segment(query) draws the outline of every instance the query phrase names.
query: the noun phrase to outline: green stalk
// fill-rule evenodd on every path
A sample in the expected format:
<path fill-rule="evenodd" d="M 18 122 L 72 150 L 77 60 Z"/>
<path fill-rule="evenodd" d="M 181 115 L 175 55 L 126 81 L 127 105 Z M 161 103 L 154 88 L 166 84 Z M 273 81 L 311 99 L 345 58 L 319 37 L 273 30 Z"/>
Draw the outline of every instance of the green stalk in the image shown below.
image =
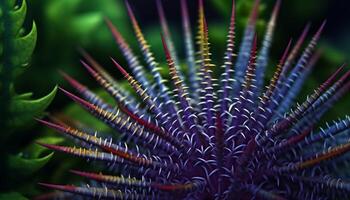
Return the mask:
<path fill-rule="evenodd" d="M 3 32 L 1 36 L 1 42 L 3 46 L 3 52 L 1 56 L 2 64 L 2 69 L 0 69 L 0 78 L 1 82 L 0 89 L 0 126 L 4 132 L 6 123 L 5 119 L 9 113 L 8 110 L 10 102 L 10 90 L 12 78 L 13 66 L 12 60 L 13 44 L 13 39 L 11 19 L 11 6 L 9 0 L 2 0 L 0 3 L 0 7 L 2 14 L 1 19 L 3 28 Z M 7 135 L 2 133 L 1 135 Z"/>

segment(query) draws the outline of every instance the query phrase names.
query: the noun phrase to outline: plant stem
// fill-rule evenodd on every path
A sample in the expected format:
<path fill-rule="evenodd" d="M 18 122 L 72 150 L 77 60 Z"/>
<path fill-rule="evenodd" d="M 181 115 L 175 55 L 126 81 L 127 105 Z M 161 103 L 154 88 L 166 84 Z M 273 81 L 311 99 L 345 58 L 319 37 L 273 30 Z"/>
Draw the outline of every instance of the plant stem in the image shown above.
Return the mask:
<path fill-rule="evenodd" d="M 6 131 L 6 119 L 9 113 L 8 111 L 10 104 L 10 90 L 12 78 L 13 68 L 12 58 L 13 46 L 13 36 L 12 32 L 11 13 L 10 15 L 11 10 L 11 6 L 9 0 L 2 0 L 0 3 L 0 8 L 2 12 L 1 21 L 3 22 L 2 27 L 3 25 L 3 32 L 1 38 L 3 46 L 3 53 L 1 56 L 2 64 L 2 68 L 0 71 L 0 79 L 1 83 L 0 92 L 0 126 L 3 131 Z M 1 133 L 0 138 L 7 134 L 3 132 Z"/>

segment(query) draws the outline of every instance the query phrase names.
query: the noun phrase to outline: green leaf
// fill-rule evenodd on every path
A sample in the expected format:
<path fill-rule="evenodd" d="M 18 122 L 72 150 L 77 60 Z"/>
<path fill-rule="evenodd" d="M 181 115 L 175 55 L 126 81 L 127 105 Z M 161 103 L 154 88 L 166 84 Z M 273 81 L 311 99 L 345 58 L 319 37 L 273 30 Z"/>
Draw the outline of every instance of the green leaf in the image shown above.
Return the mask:
<path fill-rule="evenodd" d="M 77 33 L 78 35 L 82 35 L 87 32 L 96 31 L 96 28 L 100 25 L 104 23 L 103 16 L 101 13 L 95 12 L 90 12 L 92 13 L 88 13 L 80 15 L 74 18 L 71 24 L 72 31 Z"/>
<path fill-rule="evenodd" d="M 52 101 L 57 91 L 57 87 L 55 87 L 49 94 L 39 99 L 34 100 L 30 100 L 21 98 L 16 98 L 15 96 L 11 102 L 10 109 L 11 117 L 9 121 L 8 120 L 8 125 L 11 127 L 20 127 L 24 125 L 33 120 L 34 117 L 39 117 L 43 111 L 47 108 Z"/>
<path fill-rule="evenodd" d="M 252 0 L 237 0 L 236 3 L 236 10 L 237 16 L 242 17 L 248 17 L 254 4 L 254 1 Z M 232 1 L 233 0 L 221 0 L 219 1 L 215 0 L 211 0 L 210 2 L 219 12 L 221 14 L 227 17 L 231 15 Z M 265 7 L 264 3 L 260 3 L 259 8 L 259 13 L 261 13 L 265 8 Z"/>
<path fill-rule="evenodd" d="M 31 92 L 18 95 L 15 90 L 14 83 L 15 79 L 29 63 L 37 41 L 37 29 L 34 21 L 30 30 L 25 29 L 23 25 L 26 17 L 27 9 L 26 0 L 0 0 L 0 7 L 0 81 L 0 125 L 2 132 L 0 140 L 4 145 L 0 146 L 1 151 L 3 154 L 0 164 L 3 175 L 0 181 L 1 188 L 11 191 L 17 191 L 22 185 L 26 185 L 33 181 L 33 173 L 37 171 L 45 165 L 52 157 L 54 153 L 42 154 L 48 150 L 34 143 L 30 145 L 16 156 L 5 151 L 10 150 L 12 153 L 17 144 L 23 143 L 23 132 L 17 131 L 23 129 L 31 125 L 34 117 L 40 117 L 53 99 L 57 90 L 57 86 L 47 95 L 39 99 L 33 100 Z M 19 193 L 7 193 L 5 194 L 0 194 L 0 199 L 27 199 Z M 54 138 L 44 138 L 45 143 L 54 143 L 62 141 L 62 139 Z M 23 193 L 28 194 L 26 186 Z M 26 179 L 29 183 L 23 183 Z"/>
<path fill-rule="evenodd" d="M 13 21 L 12 27 L 12 31 L 14 36 L 18 35 L 19 32 L 22 27 L 22 26 L 24 22 L 27 11 L 27 6 L 26 1 L 22 1 L 22 3 L 19 8 L 10 12 L 12 23 Z"/>
<path fill-rule="evenodd" d="M 14 52 L 16 52 L 12 58 L 13 65 L 16 66 L 14 74 L 15 74 L 15 76 L 19 73 L 18 68 L 22 68 L 23 66 L 27 66 L 31 56 L 34 50 L 37 39 L 37 29 L 35 23 L 33 22 L 32 28 L 30 32 L 26 35 L 15 39 L 13 44 Z"/>
<path fill-rule="evenodd" d="M 232 3 L 232 0 L 219 0 L 221 1 L 215 0 L 211 0 L 211 3 L 222 13 L 226 16 L 228 16 L 230 13 L 229 9 L 227 8 L 229 8 L 231 3 Z"/>
<path fill-rule="evenodd" d="M 329 61 L 331 65 L 342 63 L 345 59 L 346 61 L 346 54 L 338 49 L 334 47 L 333 47 L 329 44 L 325 43 L 321 43 L 321 48 L 322 54 L 328 62 Z"/>
<path fill-rule="evenodd" d="M 16 176 L 27 176 L 37 171 L 45 165 L 50 160 L 54 153 L 53 152 L 41 158 L 27 158 L 21 153 L 17 155 L 9 155 L 7 160 L 8 168 L 9 169 L 11 169 L 11 171 L 16 173 Z"/>
<path fill-rule="evenodd" d="M 43 152 L 48 151 L 48 149 L 39 145 L 35 143 L 34 143 L 30 145 L 25 149 L 25 153 L 26 153 L 28 157 L 33 158 L 38 158 Z M 58 144 L 64 142 L 65 139 L 63 137 L 59 137 L 47 136 L 48 137 L 44 137 L 37 140 L 37 142 L 48 144 Z"/>
<path fill-rule="evenodd" d="M 28 200 L 27 198 L 23 196 L 19 193 L 15 192 L 10 192 L 12 193 L 0 193 L 0 200 Z"/>
<path fill-rule="evenodd" d="M 46 10 L 47 18 L 55 23 L 59 22 L 57 21 L 62 21 L 66 23 L 68 23 L 65 19 L 70 18 L 73 14 L 79 7 L 79 5 L 81 5 L 82 0 L 52 0 L 47 2 Z M 64 9 L 64 14 L 62 14 L 62 12 Z M 62 18 L 63 16 L 63 20 Z"/>
<path fill-rule="evenodd" d="M 106 28 L 104 22 L 104 17 L 101 13 L 97 12 L 91 12 L 89 13 L 85 13 L 75 17 L 72 19 L 69 27 L 72 34 L 78 37 L 82 44 L 85 45 L 89 43 L 91 43 L 91 35 L 85 33 L 96 33 L 102 30 L 100 29 Z"/>
<path fill-rule="evenodd" d="M 25 93 L 12 97 L 16 99 L 28 100 L 32 97 L 33 93 L 31 92 L 27 92 L 29 93 Z"/>
<path fill-rule="evenodd" d="M 5 27 L 9 29 L 0 29 L 0 35 L 4 35 L 3 39 L 3 43 L 0 43 L 2 54 L 3 52 L 3 60 L 0 61 L 0 68 L 6 63 L 6 70 L 0 71 L 1 75 L 0 89 L 1 99 L 4 103 L 0 106 L 0 110 L 4 112 L 1 120 L 1 124 L 6 127 L 7 132 L 12 132 L 23 127 L 30 125 L 33 117 L 39 117 L 52 101 L 57 89 L 56 87 L 51 93 L 44 97 L 36 100 L 30 100 L 31 93 L 17 95 L 13 86 L 14 79 L 28 64 L 35 47 L 37 39 L 37 29 L 34 21 L 28 34 L 23 35 L 24 30 L 22 28 L 26 15 L 27 5 L 25 0 L 21 1 L 7 0 L 7 2 L 1 4 L 1 10 L 7 12 L 2 12 L 3 20 L 0 27 Z M 23 2 L 19 5 L 17 3 L 19 2 Z"/>

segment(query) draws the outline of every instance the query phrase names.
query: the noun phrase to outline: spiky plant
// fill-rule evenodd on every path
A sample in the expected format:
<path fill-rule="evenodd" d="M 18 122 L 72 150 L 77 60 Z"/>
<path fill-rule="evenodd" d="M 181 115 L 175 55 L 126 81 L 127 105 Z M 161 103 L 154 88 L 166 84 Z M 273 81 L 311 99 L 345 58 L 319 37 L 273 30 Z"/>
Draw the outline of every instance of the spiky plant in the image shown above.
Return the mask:
<path fill-rule="evenodd" d="M 199 0 L 199 10 L 197 42 L 197 55 L 194 51 L 186 0 L 181 0 L 181 7 L 187 63 L 186 70 L 181 70 L 160 1 L 157 1 L 163 35 L 161 37 L 170 74 L 169 83 L 162 78 L 160 66 L 155 60 L 129 4 L 125 2 L 141 50 L 147 64 L 143 66 L 122 36 L 109 20 L 106 21 L 131 70 L 132 76 L 112 58 L 112 62 L 129 83 L 137 95 L 131 95 L 129 91 L 121 89 L 120 84 L 84 51 L 82 64 L 92 76 L 115 100 L 116 105 L 109 105 L 103 99 L 68 75 L 63 73 L 64 78 L 74 87 L 81 97 L 75 95 L 63 89 L 61 91 L 92 114 L 110 126 L 116 132 L 109 136 L 102 136 L 88 127 L 79 129 L 61 122 L 39 121 L 57 131 L 76 139 L 80 147 L 73 147 L 41 144 L 48 148 L 91 160 L 99 161 L 106 164 L 110 170 L 109 175 L 96 172 L 71 171 L 75 174 L 90 179 L 90 185 L 82 186 L 41 184 L 47 187 L 91 198 L 114 199 L 349 199 L 350 185 L 341 174 L 341 167 L 346 167 L 348 157 L 344 155 L 350 148 L 348 137 L 350 118 L 346 117 L 325 128 L 315 128 L 322 117 L 349 88 L 349 71 L 340 76 L 343 66 L 338 69 L 301 104 L 293 105 L 296 97 L 319 55 L 314 51 L 325 23 L 321 25 L 303 52 L 299 53 L 310 26 L 306 27 L 292 49 L 290 41 L 283 53 L 269 84 L 264 88 L 264 74 L 267 64 L 275 25 L 281 1 L 276 2 L 259 52 L 255 26 L 258 14 L 259 0 L 256 0 L 236 57 L 235 34 L 235 5 L 233 0 L 232 14 L 227 37 L 227 46 L 221 68 L 217 69 L 212 63 L 210 57 L 207 22 L 205 18 L 202 0 Z M 221 71 L 221 75 L 217 80 L 213 75 L 213 70 Z M 149 71 L 153 77 L 146 76 Z"/>

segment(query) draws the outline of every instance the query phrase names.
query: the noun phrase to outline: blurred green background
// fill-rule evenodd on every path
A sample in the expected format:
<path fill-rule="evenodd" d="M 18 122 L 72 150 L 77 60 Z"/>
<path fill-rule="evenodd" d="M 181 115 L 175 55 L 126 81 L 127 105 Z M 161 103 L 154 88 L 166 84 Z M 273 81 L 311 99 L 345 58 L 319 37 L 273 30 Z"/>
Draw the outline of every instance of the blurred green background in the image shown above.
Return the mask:
<path fill-rule="evenodd" d="M 49 98 L 39 105 L 45 109 L 54 96 L 52 89 L 57 85 L 69 88 L 67 84 L 59 74 L 58 70 L 64 71 L 95 90 L 98 86 L 83 69 L 79 62 L 80 56 L 77 49 L 81 47 L 89 52 L 116 77 L 121 77 L 112 67 L 109 57 L 122 58 L 104 22 L 105 17 L 110 18 L 133 48 L 139 53 L 126 11 L 123 0 L 27 0 L 27 11 L 21 31 L 15 37 L 23 35 L 33 30 L 33 19 L 37 29 L 36 47 L 30 59 L 26 63 L 30 65 L 12 80 L 10 86 L 16 89 L 16 94 L 33 92 L 32 100 L 45 96 Z M 50 152 L 38 146 L 34 141 L 43 141 L 47 143 L 60 143 L 65 142 L 63 138 L 51 132 L 34 122 L 32 118 L 45 115 L 42 109 L 38 109 L 36 113 L 17 127 L 9 126 L 5 123 L 1 123 L 1 155 L 0 168 L 2 175 L 0 181 L 0 199 L 23 199 L 32 197 L 43 192 L 42 188 L 37 186 L 38 182 L 72 183 L 77 180 L 66 171 L 70 169 L 88 167 L 85 161 L 57 153 L 53 156 Z M 346 0 L 283 0 L 282 6 L 272 50 L 269 70 L 267 78 L 273 73 L 273 66 L 290 38 L 297 39 L 307 21 L 312 23 L 312 33 L 316 30 L 324 19 L 328 20 L 325 32 L 319 46 L 322 50 L 322 55 L 300 96 L 301 100 L 333 71 L 350 57 L 350 2 Z M 205 0 L 206 12 L 209 23 L 209 35 L 212 45 L 214 62 L 220 65 L 225 45 L 225 37 L 230 16 L 231 0 Z M 164 59 L 159 35 L 160 31 L 158 16 L 155 1 L 129 0 L 132 6 L 144 32 L 152 47 L 159 62 L 164 63 Z M 175 44 L 180 56 L 184 57 L 182 39 L 179 1 L 172 0 L 162 0 Z M 59 92 L 46 111 L 55 114 L 65 113 L 75 119 L 83 121 L 93 120 Z M 252 5 L 252 0 L 237 0 L 238 35 L 241 35 Z M 263 36 L 266 21 L 269 17 L 274 3 L 274 0 L 263 0 L 260 8 L 261 14 L 258 23 L 258 37 Z M 324 120 L 335 119 L 349 113 L 349 97 L 347 96 L 332 109 Z M 189 1 L 192 27 L 194 32 L 196 21 L 196 1 Z M 13 1 L 19 8 L 23 4 L 22 0 Z M 1 45 L 5 45 L 6 34 L 1 34 L 2 41 Z M 3 122 L 7 116 L 0 112 Z M 5 20 L 3 11 L 0 16 Z M 121 63 L 125 63 L 124 59 L 119 59 Z M 51 90 L 53 95 L 47 96 Z M 13 51 L 15 56 L 20 53 Z"/>

